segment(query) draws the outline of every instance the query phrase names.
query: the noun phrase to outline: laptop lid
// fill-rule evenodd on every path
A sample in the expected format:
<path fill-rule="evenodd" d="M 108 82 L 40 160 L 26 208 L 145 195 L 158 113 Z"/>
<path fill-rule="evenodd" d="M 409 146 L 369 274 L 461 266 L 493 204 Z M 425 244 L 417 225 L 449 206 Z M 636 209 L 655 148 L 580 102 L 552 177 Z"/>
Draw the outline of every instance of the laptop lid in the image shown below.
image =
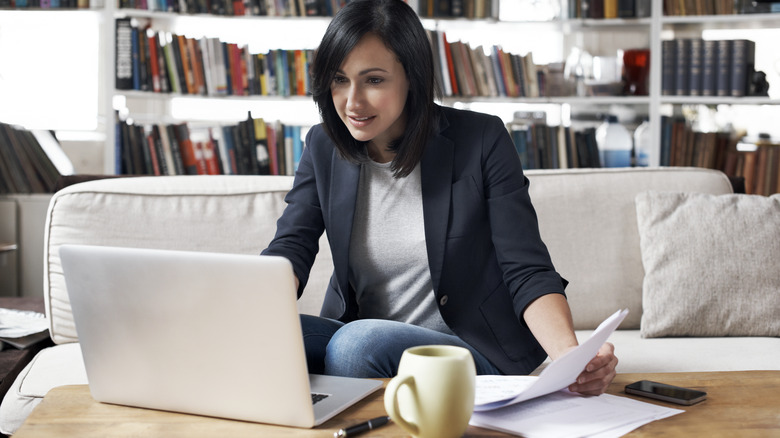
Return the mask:
<path fill-rule="evenodd" d="M 92 395 L 96 400 L 109 403 L 298 427 L 311 427 L 319 424 L 380 387 L 382 381 L 318 376 L 313 380 L 327 385 L 325 400 L 312 405 L 312 391 L 320 392 L 310 386 L 296 301 L 297 296 L 291 264 L 283 257 L 74 245 L 63 245 L 60 250 L 65 279 Z"/>

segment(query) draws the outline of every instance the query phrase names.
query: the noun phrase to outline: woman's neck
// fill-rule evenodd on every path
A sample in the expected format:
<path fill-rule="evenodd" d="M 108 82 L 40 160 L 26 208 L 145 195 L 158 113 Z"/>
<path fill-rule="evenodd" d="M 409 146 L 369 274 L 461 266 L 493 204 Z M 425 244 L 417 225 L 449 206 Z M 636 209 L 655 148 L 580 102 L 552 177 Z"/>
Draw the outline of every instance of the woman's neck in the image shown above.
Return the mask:
<path fill-rule="evenodd" d="M 378 163 L 387 163 L 392 161 L 395 157 L 396 153 L 392 151 L 386 146 L 376 146 L 378 145 L 371 140 L 367 145 L 367 153 L 370 159 Z"/>

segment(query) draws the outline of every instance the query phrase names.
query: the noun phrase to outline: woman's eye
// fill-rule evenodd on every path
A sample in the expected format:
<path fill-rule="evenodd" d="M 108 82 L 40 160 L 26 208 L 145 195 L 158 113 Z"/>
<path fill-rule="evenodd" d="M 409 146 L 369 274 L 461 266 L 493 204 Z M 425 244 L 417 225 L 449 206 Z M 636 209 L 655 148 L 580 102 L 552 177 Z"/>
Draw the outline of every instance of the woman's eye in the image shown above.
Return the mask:
<path fill-rule="evenodd" d="M 373 85 L 379 84 L 383 82 L 383 80 L 382 78 L 374 77 L 373 78 L 369 78 L 368 81 L 371 84 L 375 84 Z"/>
<path fill-rule="evenodd" d="M 342 84 L 347 82 L 347 79 L 343 77 L 339 76 L 335 76 L 333 80 L 334 84 Z"/>

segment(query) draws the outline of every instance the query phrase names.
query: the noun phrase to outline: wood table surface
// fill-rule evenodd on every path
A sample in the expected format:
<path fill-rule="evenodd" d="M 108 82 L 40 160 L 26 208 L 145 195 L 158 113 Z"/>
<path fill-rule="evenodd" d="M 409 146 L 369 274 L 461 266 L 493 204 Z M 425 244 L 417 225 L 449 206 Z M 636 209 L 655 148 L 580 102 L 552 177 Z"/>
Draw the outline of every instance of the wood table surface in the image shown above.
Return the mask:
<path fill-rule="evenodd" d="M 683 409 L 684 413 L 650 423 L 630 433 L 628 437 L 780 437 L 780 371 L 741 371 L 735 372 L 660 373 L 656 374 L 619 374 L 609 388 L 608 392 L 664 406 Z M 313 429 L 298 429 L 112 405 L 97 402 L 93 400 L 86 385 L 57 387 L 50 391 L 13 438 L 74 436 L 83 437 L 242 437 L 246 436 L 295 437 L 332 437 L 337 430 L 385 414 L 383 403 L 383 390 L 378 391 L 323 425 Z M 708 393 L 707 400 L 687 407 L 627 395 L 623 391 L 625 384 L 644 379 L 703 390 Z M 391 424 L 359 436 L 364 437 L 403 437 L 408 436 L 398 425 Z M 484 437 L 509 436 L 502 433 L 470 426 L 464 437 Z"/>

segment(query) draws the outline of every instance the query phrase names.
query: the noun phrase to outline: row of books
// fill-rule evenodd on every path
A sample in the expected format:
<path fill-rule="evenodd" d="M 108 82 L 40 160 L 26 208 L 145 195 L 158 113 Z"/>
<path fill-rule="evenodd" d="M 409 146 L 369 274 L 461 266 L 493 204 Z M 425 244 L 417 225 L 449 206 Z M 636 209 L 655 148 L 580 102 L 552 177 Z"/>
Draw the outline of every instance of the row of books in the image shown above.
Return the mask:
<path fill-rule="evenodd" d="M 342 8 L 348 0 L 118 0 L 118 8 L 135 9 L 178 13 L 199 14 L 208 14 L 234 16 L 270 16 L 281 17 L 332 16 Z"/>
<path fill-rule="evenodd" d="M 116 89 L 213 96 L 274 95 L 285 96 L 309 94 L 308 66 L 313 55 L 313 50 L 272 50 L 266 53 L 251 54 L 246 46 L 223 42 L 216 38 L 189 38 L 178 34 L 137 27 L 129 18 L 118 18 L 116 22 Z"/>
<path fill-rule="evenodd" d="M 670 16 L 724 15 L 751 13 L 763 13 L 780 12 L 780 2 L 761 1 L 749 0 L 664 0 L 664 14 Z"/>
<path fill-rule="evenodd" d="M 569 0 L 568 5 L 568 18 L 575 18 L 606 19 L 621 18 L 638 18 L 649 17 L 651 14 L 651 1 L 647 0 Z"/>
<path fill-rule="evenodd" d="M 661 131 L 661 166 L 693 166 L 720 170 L 728 175 L 744 178 L 746 194 L 769 195 L 780 192 L 780 144 L 760 143 L 757 149 L 748 151 L 738 150 L 736 136 L 729 132 L 701 132 L 694 129 L 684 118 L 663 116 Z"/>
<path fill-rule="evenodd" d="M 90 0 L 0 0 L 0 8 L 14 8 L 25 9 L 29 8 L 33 9 L 37 8 L 44 9 L 85 9 L 90 8 Z"/>
<path fill-rule="evenodd" d="M 508 128 L 524 169 L 598 168 L 602 166 L 596 141 L 595 128 L 590 127 L 578 130 L 573 129 L 569 126 L 559 126 L 549 125 L 543 122 L 521 124 L 510 124 Z"/>
<path fill-rule="evenodd" d="M 418 16 L 428 18 L 464 18 L 473 19 L 498 18 L 498 12 L 499 0 L 418 0 Z"/>
<path fill-rule="evenodd" d="M 121 18 L 117 20 L 116 57 L 116 89 L 214 96 L 243 95 L 280 96 L 308 95 L 310 84 L 308 72 L 314 50 L 273 50 L 266 53 L 253 54 L 244 46 L 223 42 L 216 38 L 204 38 L 196 39 L 168 32 L 137 27 L 131 19 Z M 475 48 L 461 41 L 448 42 L 444 31 L 428 30 L 434 54 L 437 79 L 445 96 L 522 97 L 537 97 L 551 95 L 556 76 L 553 66 L 536 65 L 530 52 L 525 55 L 513 54 L 505 51 L 499 46 L 493 46 L 487 55 L 481 45 Z"/>
<path fill-rule="evenodd" d="M 499 46 L 492 46 L 490 54 L 486 54 L 482 46 L 472 47 L 467 43 L 459 41 L 449 42 L 444 31 L 427 30 L 434 55 L 435 73 L 444 96 L 525 97 L 537 97 L 545 95 L 545 77 L 544 69 L 534 63 L 531 51 L 525 55 L 513 54 L 505 51 Z"/>
<path fill-rule="evenodd" d="M 300 126 L 284 125 L 279 122 L 267 123 L 261 118 L 250 117 L 234 125 L 193 128 L 185 123 L 139 125 L 117 120 L 116 127 L 116 174 L 155 175 L 293 175 L 303 151 L 302 131 Z"/>
<path fill-rule="evenodd" d="M 0 194 L 15 193 L 52 193 L 61 174 L 44 148 L 42 142 L 54 139 L 53 135 L 47 131 L 35 132 L 0 122 Z"/>
<path fill-rule="evenodd" d="M 752 87 L 755 66 L 755 42 L 747 39 L 721 40 L 704 40 L 700 38 L 679 38 L 662 41 L 662 94 L 682 96 L 722 96 L 740 97 L 756 94 Z"/>

